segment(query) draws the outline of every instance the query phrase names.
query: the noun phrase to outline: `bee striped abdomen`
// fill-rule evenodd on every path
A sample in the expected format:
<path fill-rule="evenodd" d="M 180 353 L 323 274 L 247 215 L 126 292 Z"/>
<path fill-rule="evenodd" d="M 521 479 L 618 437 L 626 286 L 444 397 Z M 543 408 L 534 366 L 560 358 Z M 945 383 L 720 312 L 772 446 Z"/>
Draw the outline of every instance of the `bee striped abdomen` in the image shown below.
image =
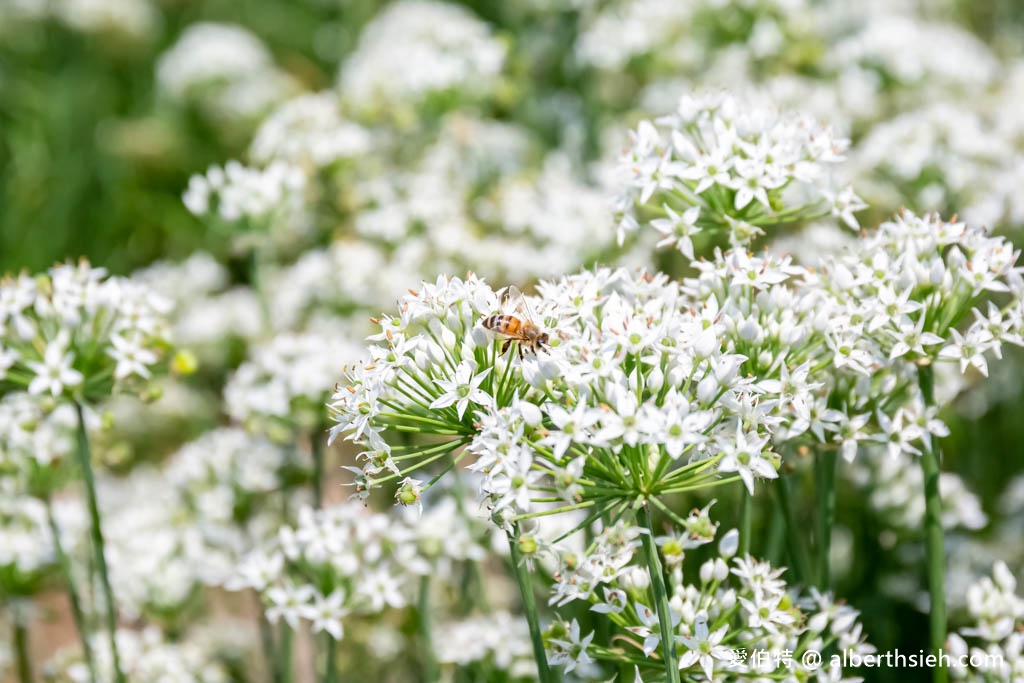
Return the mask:
<path fill-rule="evenodd" d="M 487 317 L 482 322 L 482 326 L 487 329 L 506 335 L 515 335 L 519 333 L 522 326 L 522 322 L 514 316 L 506 314 L 499 314 Z"/>

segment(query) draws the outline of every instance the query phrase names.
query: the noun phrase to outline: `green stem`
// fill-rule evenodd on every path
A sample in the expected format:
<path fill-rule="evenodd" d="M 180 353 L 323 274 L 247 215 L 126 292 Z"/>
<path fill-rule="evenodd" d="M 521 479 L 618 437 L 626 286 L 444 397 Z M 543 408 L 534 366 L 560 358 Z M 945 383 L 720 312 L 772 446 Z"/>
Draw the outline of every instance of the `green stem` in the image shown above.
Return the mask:
<path fill-rule="evenodd" d="M 771 488 L 778 493 L 778 499 L 786 525 L 786 531 L 785 535 L 789 557 L 795 571 L 798 583 L 804 583 L 808 581 L 810 576 L 809 565 L 802 539 L 793 514 L 788 478 L 781 476 L 776 486 Z"/>
<path fill-rule="evenodd" d="M 279 663 L 276 656 L 274 638 L 270 623 L 266 617 L 263 604 L 258 593 L 254 592 L 255 601 L 257 610 L 262 651 L 267 665 L 267 671 L 270 676 L 273 683 L 280 680 L 280 676 Z"/>
<path fill-rule="evenodd" d="M 18 604 L 13 604 L 12 609 L 12 616 L 18 676 L 19 683 L 32 683 L 32 676 L 27 619 L 24 608 Z"/>
<path fill-rule="evenodd" d="M 816 454 L 814 465 L 818 496 L 817 533 L 818 546 L 817 563 L 817 585 L 820 590 L 829 590 L 831 586 L 830 566 L 831 534 L 835 519 L 836 496 L 835 491 L 835 481 L 837 460 L 834 452 L 820 451 Z"/>
<path fill-rule="evenodd" d="M 108 633 L 115 679 L 116 683 L 127 683 L 122 669 L 116 640 L 117 624 L 116 605 L 109 577 L 109 572 L 105 555 L 105 545 L 102 530 L 89 444 L 82 405 L 75 401 L 77 420 L 77 444 L 76 451 L 86 488 L 88 506 L 91 522 L 91 533 L 94 556 L 104 594 L 106 626 Z"/>
<path fill-rule="evenodd" d="M 324 632 L 324 640 L 326 652 L 325 655 L 325 671 L 323 679 L 324 683 L 335 683 L 337 680 L 337 664 L 336 660 L 337 654 L 337 644 L 332 635 Z"/>
<path fill-rule="evenodd" d="M 264 290 L 264 275 L 263 271 L 265 267 L 264 248 L 256 245 L 249 254 L 248 267 L 249 285 L 256 294 L 260 313 L 261 331 L 266 332 L 271 329 L 271 322 L 270 307 L 267 294 Z"/>
<path fill-rule="evenodd" d="M 667 683 L 680 683 L 680 676 L 677 662 L 675 636 L 672 624 L 667 591 L 655 541 L 655 531 L 649 507 L 646 503 L 638 512 L 642 526 L 650 532 L 641 534 L 645 557 L 649 570 L 658 616 Z"/>
<path fill-rule="evenodd" d="M 518 524 L 513 524 L 513 533 L 509 535 L 510 553 L 514 574 L 521 593 L 525 615 L 527 620 L 540 682 L 545 683 L 555 683 L 556 680 L 548 664 L 539 621 L 539 617 L 529 569 L 523 559 L 519 546 L 520 533 Z"/>
<path fill-rule="evenodd" d="M 292 677 L 292 656 L 294 636 L 294 632 L 287 622 L 283 622 L 282 625 L 280 641 L 281 645 L 280 652 L 279 670 L 277 680 L 278 683 L 291 683 Z"/>
<path fill-rule="evenodd" d="M 490 613 L 490 608 L 479 560 L 470 559 L 466 564 L 463 585 L 462 598 L 460 606 L 463 615 L 467 615 L 471 612 L 474 605 L 484 613 Z M 460 470 L 456 466 L 453 470 L 453 482 L 452 489 L 456 502 L 458 513 L 467 528 L 474 530 L 476 525 L 466 509 L 463 484 L 460 474 Z M 468 585 L 471 581 L 475 589 L 469 590 Z"/>
<path fill-rule="evenodd" d="M 786 522 L 781 509 L 777 506 L 772 506 L 772 515 L 767 536 L 765 556 L 771 566 L 779 566 L 781 563 L 786 530 Z"/>
<path fill-rule="evenodd" d="M 434 653 L 432 641 L 430 610 L 430 574 L 425 574 L 420 578 L 418 611 L 422 653 L 423 674 L 424 680 L 428 683 L 436 683 L 439 679 L 438 665 Z"/>
<path fill-rule="evenodd" d="M 313 472 L 313 485 L 314 507 L 321 510 L 323 501 L 324 459 L 324 451 L 323 434 L 321 430 L 315 429 L 311 435 L 311 447 L 313 463 L 314 467 Z"/>
<path fill-rule="evenodd" d="M 89 639 L 88 630 L 83 611 L 70 560 L 63 548 L 60 529 L 58 525 L 49 492 L 44 497 L 49 527 L 51 533 L 54 550 L 66 585 L 73 618 L 82 648 L 83 656 L 89 672 L 89 679 L 91 683 L 98 683 L 92 649 Z"/>
<path fill-rule="evenodd" d="M 926 548 L 930 602 L 929 619 L 931 648 L 936 655 L 945 646 L 946 634 L 945 571 L 944 533 L 941 520 L 942 506 L 939 486 L 940 474 L 940 451 L 937 443 L 933 440 L 930 447 L 924 448 L 920 459 L 924 477 L 924 490 L 926 506 L 925 522 Z M 926 407 L 934 406 L 933 388 L 934 384 L 933 368 L 929 365 L 919 367 L 918 376 L 922 396 Z M 940 663 L 933 670 L 933 682 L 946 683 L 949 673 Z"/>
<path fill-rule="evenodd" d="M 751 529 L 752 503 L 752 497 L 745 487 L 741 487 L 741 491 L 738 557 L 744 557 L 749 554 Z"/>

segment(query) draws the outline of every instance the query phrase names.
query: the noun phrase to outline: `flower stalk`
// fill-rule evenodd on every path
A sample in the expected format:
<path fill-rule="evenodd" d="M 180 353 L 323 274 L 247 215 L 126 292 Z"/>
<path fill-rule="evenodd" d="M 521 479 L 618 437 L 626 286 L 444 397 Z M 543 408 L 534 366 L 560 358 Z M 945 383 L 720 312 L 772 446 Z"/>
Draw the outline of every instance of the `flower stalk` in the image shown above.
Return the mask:
<path fill-rule="evenodd" d="M 649 532 L 641 535 L 645 558 L 649 570 L 659 624 L 667 683 L 679 683 L 680 679 L 675 646 L 675 635 L 671 622 L 671 616 L 666 586 L 655 540 L 655 532 L 648 505 L 644 505 L 638 510 L 639 524 Z"/>
<path fill-rule="evenodd" d="M 809 564 L 792 508 L 791 495 L 789 489 L 788 478 L 782 477 L 773 489 L 776 493 L 786 527 L 785 535 L 787 547 L 787 552 L 798 582 L 803 583 L 809 580 L 810 575 Z"/>
<path fill-rule="evenodd" d="M 831 583 L 830 561 L 832 528 L 834 524 L 836 503 L 835 482 L 837 463 L 835 452 L 821 451 L 816 454 L 814 465 L 818 504 L 817 517 L 817 534 L 818 548 L 816 574 L 818 587 L 823 590 L 829 590 Z"/>
<path fill-rule="evenodd" d="M 752 506 L 752 496 L 744 489 L 740 493 L 741 497 L 740 504 L 739 547 L 738 552 L 740 557 L 746 556 L 750 551 L 750 545 Z"/>
<path fill-rule="evenodd" d="M 12 616 L 18 676 L 19 683 L 32 683 L 31 658 L 29 648 L 29 639 L 26 609 L 16 602 L 12 607 Z"/>
<path fill-rule="evenodd" d="M 549 667 L 539 620 L 539 616 L 532 584 L 530 570 L 525 561 L 519 546 L 520 540 L 520 529 L 518 524 L 513 524 L 513 533 L 509 534 L 510 553 L 513 572 L 521 593 L 524 611 L 527 620 L 540 683 L 555 683 L 556 679 Z"/>
<path fill-rule="evenodd" d="M 280 642 L 281 643 L 280 652 L 279 670 L 276 679 L 282 683 L 291 683 L 292 679 L 292 660 L 294 637 L 294 631 L 287 622 L 282 623 Z"/>
<path fill-rule="evenodd" d="M 325 667 L 323 679 L 324 683 L 335 683 L 337 680 L 337 643 L 331 634 L 325 632 L 323 639 L 325 646 Z"/>
<path fill-rule="evenodd" d="M 942 504 L 939 486 L 940 474 L 939 464 L 941 455 L 937 442 L 932 440 L 926 442 L 920 458 L 924 479 L 924 489 L 926 508 L 925 518 L 926 558 L 928 572 L 930 641 L 932 649 L 936 653 L 943 648 L 946 640 L 945 565 L 944 533 L 942 525 Z M 918 381 L 924 403 L 929 407 L 934 406 L 934 372 L 931 364 L 923 364 L 918 367 Z M 948 671 L 940 662 L 933 670 L 933 682 L 940 683 L 948 681 Z"/>
<path fill-rule="evenodd" d="M 323 430 L 318 428 L 313 431 L 310 438 L 313 463 L 313 485 L 314 507 L 317 509 L 321 509 L 323 505 L 324 466 L 324 443 Z"/>
<path fill-rule="evenodd" d="M 76 451 L 86 487 L 88 508 L 91 522 L 91 534 L 94 560 L 98 571 L 104 596 L 106 629 L 109 637 L 115 681 L 121 683 L 126 681 L 121 665 L 119 652 L 116 640 L 117 624 L 116 605 L 110 581 L 105 552 L 105 544 L 101 524 L 101 520 L 91 459 L 91 452 L 81 403 L 75 402 L 77 421 L 77 434 Z"/>
<path fill-rule="evenodd" d="M 55 552 L 61 572 L 65 581 L 73 618 L 82 648 L 83 657 L 89 672 L 89 683 L 97 683 L 98 679 L 96 673 L 94 658 L 79 594 L 70 560 L 64 549 L 51 498 L 48 492 L 44 499 L 49 527 Z"/>
<path fill-rule="evenodd" d="M 439 680 L 439 675 L 437 662 L 433 647 L 432 636 L 432 625 L 430 615 L 430 574 L 425 574 L 420 578 L 419 593 L 419 601 L 418 605 L 424 679 L 429 683 L 434 683 Z"/>
<path fill-rule="evenodd" d="M 273 681 L 280 680 L 280 671 L 272 628 L 266 616 L 263 604 L 258 593 L 254 593 L 255 605 L 258 615 L 260 637 L 263 654 L 267 666 L 267 670 Z"/>

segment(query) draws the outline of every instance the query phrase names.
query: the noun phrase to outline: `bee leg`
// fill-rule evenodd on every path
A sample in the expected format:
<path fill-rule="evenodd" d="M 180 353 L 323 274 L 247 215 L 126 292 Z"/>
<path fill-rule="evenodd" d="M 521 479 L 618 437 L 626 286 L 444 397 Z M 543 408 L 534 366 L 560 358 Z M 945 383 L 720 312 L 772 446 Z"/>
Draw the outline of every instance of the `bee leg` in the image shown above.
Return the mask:
<path fill-rule="evenodd" d="M 517 347 L 519 358 L 522 363 L 523 360 L 523 348 L 521 342 Z"/>
<path fill-rule="evenodd" d="M 504 355 L 508 350 L 510 346 L 511 342 L 510 338 L 509 340 L 505 340 L 502 346 L 501 351 L 501 355 Z"/>

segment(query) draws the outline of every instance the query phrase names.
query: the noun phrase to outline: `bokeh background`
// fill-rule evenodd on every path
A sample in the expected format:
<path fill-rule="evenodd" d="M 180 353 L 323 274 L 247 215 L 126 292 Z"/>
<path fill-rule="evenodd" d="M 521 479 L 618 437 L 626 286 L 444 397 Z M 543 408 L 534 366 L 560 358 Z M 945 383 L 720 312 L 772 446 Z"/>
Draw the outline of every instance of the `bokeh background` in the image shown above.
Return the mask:
<path fill-rule="evenodd" d="M 148 279 L 173 291 L 181 335 L 200 359 L 197 373 L 174 381 L 151 421 L 126 421 L 105 436 L 109 484 L 132 488 L 138 472 L 163 464 L 191 439 L 240 419 L 220 400 L 226 383 L 274 335 L 312 331 L 358 343 L 359 323 L 423 277 L 471 268 L 495 281 L 529 282 L 583 265 L 617 260 L 606 168 L 638 121 L 670 111 L 683 91 L 727 89 L 818 117 L 852 140 L 845 175 L 872 206 L 859 220 L 870 227 L 901 207 L 965 216 L 1024 244 L 1024 3 L 1015 0 L 845 3 L 798 0 L 723 2 L 543 0 L 384 3 L 361 0 L 0 0 L 0 273 L 34 272 L 79 256 L 123 276 L 149 268 Z M 943 447 L 948 476 L 950 589 L 954 618 L 963 605 L 956 592 L 995 559 L 1005 559 L 1019 578 L 1024 564 L 1024 357 L 1014 352 L 982 383 L 976 378 L 959 388 L 943 415 L 953 430 Z M 919 484 L 908 467 L 859 465 L 844 472 L 833 551 L 837 593 L 862 611 L 866 631 L 878 649 L 926 649 Z M 308 171 L 299 221 L 284 201 L 239 217 L 216 214 L 226 201 L 190 211 L 183 199 L 191 177 L 235 158 L 260 170 L 292 154 L 280 144 L 262 157 L 253 142 L 265 120 L 295 97 L 328 92 L 346 118 L 370 133 L 369 143 Z M 446 25 L 463 38 L 478 29 L 482 46 L 462 47 L 464 59 L 427 68 L 454 70 L 448 85 L 388 89 L 416 32 L 411 23 L 443 36 Z M 42 629 L 32 645 L 41 666 L 73 638 L 65 606 L 53 595 L 36 616 Z M 831 248 L 844 238 L 836 226 L 815 225 L 800 233 L 769 236 L 800 257 Z M 189 606 L 181 623 L 247 611 L 221 594 Z M 770 534 L 772 501 L 764 499 L 756 523 L 764 533 L 763 552 L 786 564 L 786 548 Z M 270 287 L 271 330 L 250 324 L 258 309 L 247 296 Z M 637 243 L 623 260 L 676 268 L 675 262 Z M 810 470 L 795 473 L 796 503 L 811 514 Z M 928 672 L 872 670 L 866 680 L 925 680 Z M 416 680 L 414 657 L 390 672 L 388 680 Z M 529 246 L 507 250 L 502 236 L 530 234 Z M 332 448 L 333 484 L 350 454 Z M 456 206 L 423 207 L 435 195 L 448 196 Z M 448 248 L 469 232 L 478 240 L 471 248 Z M 431 220 L 459 226 L 450 233 L 422 225 Z M 381 665 L 369 665 L 360 681 L 383 675 Z M 254 248 L 238 236 L 251 233 L 267 243 Z M 310 268 L 327 280 L 297 283 Z M 121 407 L 127 416 L 143 415 L 146 407 Z M 381 647 L 377 661 L 403 656 Z M 389 48 L 399 56 L 387 65 L 379 60 Z M 428 244 L 411 257 L 403 246 Z M 139 624 L 153 620 L 144 607 Z"/>

